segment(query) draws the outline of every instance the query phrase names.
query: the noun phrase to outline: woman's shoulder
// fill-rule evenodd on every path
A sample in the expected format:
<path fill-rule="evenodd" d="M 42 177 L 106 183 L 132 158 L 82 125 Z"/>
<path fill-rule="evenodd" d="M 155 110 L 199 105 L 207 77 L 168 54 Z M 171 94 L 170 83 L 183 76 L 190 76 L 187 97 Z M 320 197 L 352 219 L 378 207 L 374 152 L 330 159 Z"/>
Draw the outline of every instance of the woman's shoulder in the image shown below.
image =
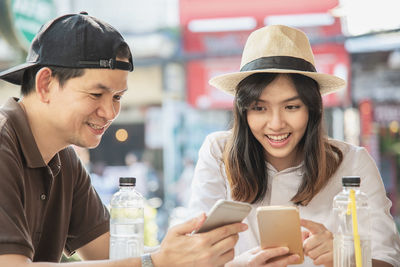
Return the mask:
<path fill-rule="evenodd" d="M 207 135 L 200 150 L 200 153 L 207 153 L 217 154 L 217 155 L 221 154 L 224 149 L 227 142 L 232 132 L 228 131 L 216 131 L 218 132 L 214 132 Z"/>
<path fill-rule="evenodd" d="M 363 147 L 338 140 L 330 139 L 328 142 L 336 147 L 342 152 L 343 156 L 343 160 L 340 168 L 355 169 L 359 169 L 368 165 L 373 165 L 374 160 L 369 153 L 365 147 Z"/>
<path fill-rule="evenodd" d="M 213 147 L 217 146 L 220 147 L 224 147 L 231 134 L 231 131 L 218 131 L 208 134 L 205 140 L 205 143 L 209 143 L 209 145 Z"/>
<path fill-rule="evenodd" d="M 363 147 L 359 146 L 335 139 L 328 139 L 329 144 L 333 145 L 338 148 L 342 152 L 344 157 L 347 155 L 352 155 L 356 154 L 365 153 L 366 151 L 367 150 Z"/>
<path fill-rule="evenodd" d="M 207 135 L 206 139 L 210 140 L 208 141 L 222 142 L 226 142 L 226 141 L 229 137 L 231 135 L 231 131 L 227 131 L 229 130 L 225 131 L 219 131 L 213 132 Z"/>

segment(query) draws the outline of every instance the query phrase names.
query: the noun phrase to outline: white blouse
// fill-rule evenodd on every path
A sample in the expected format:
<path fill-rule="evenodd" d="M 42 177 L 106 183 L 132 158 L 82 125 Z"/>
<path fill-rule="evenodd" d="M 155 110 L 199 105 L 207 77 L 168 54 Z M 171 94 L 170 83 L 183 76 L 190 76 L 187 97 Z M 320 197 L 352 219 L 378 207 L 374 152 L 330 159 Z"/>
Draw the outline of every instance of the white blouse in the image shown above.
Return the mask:
<path fill-rule="evenodd" d="M 400 237 L 390 212 L 391 202 L 387 197 L 381 177 L 375 163 L 368 153 L 365 148 L 355 146 L 336 140 L 330 140 L 334 145 L 341 149 L 344 157 L 341 165 L 325 187 L 316 195 L 308 205 L 299 207 L 300 217 L 323 224 L 332 232 L 334 220 L 333 216 L 332 203 L 334 196 L 342 190 L 342 185 L 341 181 L 343 176 L 361 176 L 361 190 L 367 194 L 369 199 L 371 226 L 371 238 L 372 258 L 390 263 L 394 266 L 400 266 Z M 230 131 L 211 133 L 205 140 L 199 152 L 199 158 L 196 166 L 191 188 L 192 190 L 189 206 L 191 214 L 208 211 L 218 199 L 226 199 L 231 200 L 230 190 L 222 160 L 222 152 L 230 133 Z M 271 164 L 267 163 L 268 179 L 268 192 L 261 203 L 252 204 L 252 210 L 244 222 L 250 227 L 246 232 L 240 233 L 240 237 L 235 249 L 235 254 L 238 255 L 254 247 L 259 246 L 259 238 L 256 214 L 256 207 L 270 205 L 295 205 L 289 200 L 295 195 L 302 180 L 302 164 L 278 172 Z M 306 257 L 303 265 L 292 265 L 295 266 L 313 266 L 311 258 Z"/>

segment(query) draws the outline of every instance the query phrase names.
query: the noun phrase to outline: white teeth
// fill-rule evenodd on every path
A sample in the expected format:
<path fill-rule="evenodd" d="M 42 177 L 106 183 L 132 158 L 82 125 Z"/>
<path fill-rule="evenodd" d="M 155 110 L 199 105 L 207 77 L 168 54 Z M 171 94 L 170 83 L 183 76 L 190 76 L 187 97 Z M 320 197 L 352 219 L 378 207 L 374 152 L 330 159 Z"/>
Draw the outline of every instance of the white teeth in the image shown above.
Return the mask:
<path fill-rule="evenodd" d="M 287 133 L 289 134 L 280 135 L 276 136 L 277 135 L 273 136 L 267 135 L 268 138 L 274 141 L 282 141 L 286 139 L 291 134 Z"/>
<path fill-rule="evenodd" d="M 90 123 L 87 124 L 94 129 L 98 129 L 97 130 L 104 128 L 105 127 L 100 126 Z"/>

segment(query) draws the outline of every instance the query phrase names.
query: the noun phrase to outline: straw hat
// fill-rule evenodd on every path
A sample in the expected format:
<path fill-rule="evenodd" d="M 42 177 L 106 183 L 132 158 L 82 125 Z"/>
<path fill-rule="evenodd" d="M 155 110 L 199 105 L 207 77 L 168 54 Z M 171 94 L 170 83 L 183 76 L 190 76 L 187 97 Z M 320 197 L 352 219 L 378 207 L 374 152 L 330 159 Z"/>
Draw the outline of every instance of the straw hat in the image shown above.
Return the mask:
<path fill-rule="evenodd" d="M 303 32 L 297 29 L 281 25 L 271 25 L 259 29 L 251 33 L 244 48 L 239 72 L 230 73 L 214 77 L 209 81 L 210 85 L 227 92 L 231 94 L 235 94 L 235 89 L 240 81 L 254 73 L 298 73 L 309 77 L 315 80 L 320 85 L 320 91 L 322 95 L 336 91 L 345 87 L 346 83 L 343 79 L 335 76 L 316 72 L 314 58 L 308 38 Z"/>

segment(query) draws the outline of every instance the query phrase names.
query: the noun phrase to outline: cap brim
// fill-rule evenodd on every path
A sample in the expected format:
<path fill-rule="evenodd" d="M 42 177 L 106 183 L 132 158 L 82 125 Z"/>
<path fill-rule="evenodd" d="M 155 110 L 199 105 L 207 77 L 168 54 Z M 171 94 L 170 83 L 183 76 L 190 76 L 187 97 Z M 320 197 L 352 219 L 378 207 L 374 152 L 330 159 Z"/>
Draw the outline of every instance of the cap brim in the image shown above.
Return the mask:
<path fill-rule="evenodd" d="M 0 79 L 2 79 L 6 81 L 17 85 L 21 85 L 23 77 L 24 72 L 25 70 L 34 66 L 38 64 L 33 62 L 32 62 L 28 62 L 11 68 L 2 72 L 0 72 Z"/>
<path fill-rule="evenodd" d="M 255 73 L 297 73 L 309 77 L 313 79 L 319 84 L 320 88 L 321 95 L 325 95 L 337 91 L 346 87 L 346 82 L 342 79 L 333 75 L 326 74 L 314 72 L 309 72 L 292 70 L 272 69 L 264 69 L 260 70 L 248 71 L 242 72 L 230 73 L 214 77 L 215 78 L 210 79 L 209 84 L 213 86 L 230 94 L 235 95 L 235 90 L 240 81 L 251 75 Z"/>

